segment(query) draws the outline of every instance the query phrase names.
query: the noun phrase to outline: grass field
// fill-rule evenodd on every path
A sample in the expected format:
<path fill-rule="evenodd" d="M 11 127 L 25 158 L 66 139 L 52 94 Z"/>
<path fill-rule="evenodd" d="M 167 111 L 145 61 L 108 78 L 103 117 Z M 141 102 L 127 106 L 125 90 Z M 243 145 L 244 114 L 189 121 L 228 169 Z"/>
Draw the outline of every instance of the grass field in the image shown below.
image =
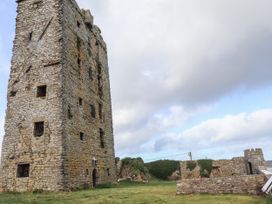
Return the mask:
<path fill-rule="evenodd" d="M 272 201 L 264 197 L 259 197 L 235 195 L 200 195 L 178 196 L 175 195 L 176 186 L 174 182 L 154 182 L 147 184 L 130 184 L 126 183 L 118 186 L 114 186 L 111 188 L 107 188 L 92 190 L 88 190 L 66 193 L 65 192 L 59 193 L 41 193 L 37 194 L 33 193 L 27 193 L 23 194 L 15 193 L 8 193 L 0 194 L 0 203 L 3 204 L 195 204 L 266 204 L 272 204 Z"/>

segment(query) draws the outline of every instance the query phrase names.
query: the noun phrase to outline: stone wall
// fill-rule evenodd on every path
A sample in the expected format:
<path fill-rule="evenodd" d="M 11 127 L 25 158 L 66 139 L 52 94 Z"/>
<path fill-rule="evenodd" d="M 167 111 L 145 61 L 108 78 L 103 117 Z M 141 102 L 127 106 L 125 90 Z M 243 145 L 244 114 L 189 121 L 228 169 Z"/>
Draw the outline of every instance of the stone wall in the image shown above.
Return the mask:
<path fill-rule="evenodd" d="M 246 175 L 247 173 L 246 165 L 245 161 L 243 157 L 237 157 L 230 160 L 213 160 L 212 163 L 212 168 L 211 172 L 210 177 L 225 177 L 239 175 Z M 184 161 L 182 162 L 181 163 L 181 178 L 184 179 L 200 178 L 201 177 L 200 172 L 201 169 L 197 161 Z M 195 165 L 196 165 L 194 169 L 189 169 L 188 163 L 195 163 Z"/>
<path fill-rule="evenodd" d="M 8 105 L 6 113 L 5 134 L 3 142 L 1 168 L 2 188 L 7 191 L 32 191 L 38 189 L 54 191 L 91 187 L 96 183 L 112 182 L 116 180 L 110 88 L 106 45 L 102 38 L 100 29 L 93 24 L 93 18 L 90 12 L 79 8 L 75 0 L 17 0 L 16 34 L 14 42 L 12 64 L 8 90 Z M 34 134 L 35 123 L 43 122 L 44 132 L 38 136 Z M 42 97 L 37 96 L 39 86 L 46 86 L 46 95 Z M 24 165 L 24 170 L 29 172 L 27 176 L 18 176 L 18 167 Z"/>
<path fill-rule="evenodd" d="M 226 194 L 224 193 L 257 195 L 262 194 L 261 189 L 267 180 L 267 178 L 263 175 L 244 175 L 242 176 L 225 177 L 217 178 L 212 178 L 190 179 L 184 179 L 177 182 L 177 194 L 193 194 L 197 193 L 202 194 L 202 193 L 213 194 Z"/>
<path fill-rule="evenodd" d="M 93 176 L 97 177 L 97 183 L 104 183 L 116 181 L 116 173 L 114 147 L 112 121 L 112 115 L 109 76 L 107 54 L 107 47 L 101 35 L 101 31 L 97 26 L 93 24 L 93 19 L 90 11 L 80 10 L 74 0 L 66 0 L 63 9 L 64 14 L 63 25 L 64 29 L 63 40 L 65 47 L 64 53 L 63 72 L 64 81 L 63 106 L 64 111 L 72 116 L 64 118 L 64 141 L 65 151 L 64 151 L 66 178 L 68 188 L 79 188 L 83 186 L 93 186 Z M 80 132 L 84 133 L 84 138 L 82 142 L 79 138 Z M 100 136 L 102 130 L 103 136 L 102 142 Z M 79 98 L 83 100 L 79 106 Z M 92 162 L 95 157 L 96 163 Z"/>
<path fill-rule="evenodd" d="M 247 169 L 248 174 L 258 174 L 260 170 L 265 170 L 266 168 L 266 164 L 264 158 L 263 152 L 262 149 L 258 148 L 254 149 L 248 149 L 244 151 L 245 158 Z"/>

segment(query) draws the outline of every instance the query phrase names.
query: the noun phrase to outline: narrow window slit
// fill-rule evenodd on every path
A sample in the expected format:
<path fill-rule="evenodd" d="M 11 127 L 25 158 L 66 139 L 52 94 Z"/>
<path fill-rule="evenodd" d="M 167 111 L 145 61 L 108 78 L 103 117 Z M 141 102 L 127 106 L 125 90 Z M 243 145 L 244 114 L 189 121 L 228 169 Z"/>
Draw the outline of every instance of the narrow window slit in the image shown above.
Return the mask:
<path fill-rule="evenodd" d="M 83 141 L 84 140 L 84 136 L 85 136 L 83 132 L 80 132 L 80 140 Z"/>

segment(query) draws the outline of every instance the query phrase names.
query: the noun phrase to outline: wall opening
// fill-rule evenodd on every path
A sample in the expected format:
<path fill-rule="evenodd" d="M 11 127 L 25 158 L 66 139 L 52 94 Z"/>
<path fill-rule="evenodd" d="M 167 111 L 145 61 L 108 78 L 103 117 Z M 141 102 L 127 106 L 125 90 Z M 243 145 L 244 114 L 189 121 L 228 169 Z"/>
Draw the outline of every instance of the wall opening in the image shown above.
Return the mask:
<path fill-rule="evenodd" d="M 80 132 L 80 140 L 83 141 L 84 139 L 84 133 L 82 132 Z"/>
<path fill-rule="evenodd" d="M 37 89 L 37 97 L 46 97 L 47 91 L 47 86 L 45 85 L 41 85 L 43 86 L 38 86 Z"/>
<path fill-rule="evenodd" d="M 93 72 L 91 67 L 89 67 L 89 79 L 92 80 L 93 80 Z"/>
<path fill-rule="evenodd" d="M 110 176 L 111 176 L 110 171 L 109 167 L 108 169 L 107 167 L 107 175 Z"/>
<path fill-rule="evenodd" d="M 73 115 L 72 114 L 71 108 L 72 107 L 68 106 L 68 111 L 67 115 L 68 113 L 68 118 L 71 119 L 72 119 Z"/>
<path fill-rule="evenodd" d="M 77 21 L 77 26 L 79 29 L 81 25 L 79 21 Z"/>
<path fill-rule="evenodd" d="M 41 122 L 35 122 L 34 125 L 34 135 L 35 137 L 39 137 L 43 135 L 44 133 L 44 122 L 43 121 Z"/>
<path fill-rule="evenodd" d="M 17 91 L 11 91 L 10 93 L 10 97 L 15 97 L 17 93 Z"/>
<path fill-rule="evenodd" d="M 99 117 L 102 121 L 103 117 L 103 106 L 100 102 L 99 104 Z"/>
<path fill-rule="evenodd" d="M 91 108 L 91 116 L 94 118 L 96 118 L 96 111 L 94 105 L 91 104 L 90 106 Z"/>
<path fill-rule="evenodd" d="M 100 146 L 101 148 L 105 148 L 104 137 L 104 132 L 100 127 Z"/>
<path fill-rule="evenodd" d="M 79 101 L 79 106 L 82 106 L 83 104 L 83 99 L 80 97 L 79 96 L 78 103 Z"/>
<path fill-rule="evenodd" d="M 18 164 L 17 167 L 17 176 L 18 178 L 22 178 L 29 177 L 29 174 L 30 164 Z"/>
<path fill-rule="evenodd" d="M 252 175 L 253 174 L 253 170 L 252 163 L 250 162 L 248 162 L 249 171 L 250 172 L 248 173 Z"/>
<path fill-rule="evenodd" d="M 93 183 L 93 187 L 96 187 L 97 186 L 97 182 L 99 181 L 97 181 L 98 177 L 97 175 L 97 171 L 95 168 L 92 173 Z"/>
<path fill-rule="evenodd" d="M 27 40 L 32 41 L 33 33 L 34 32 L 30 32 L 29 35 L 29 39 Z"/>

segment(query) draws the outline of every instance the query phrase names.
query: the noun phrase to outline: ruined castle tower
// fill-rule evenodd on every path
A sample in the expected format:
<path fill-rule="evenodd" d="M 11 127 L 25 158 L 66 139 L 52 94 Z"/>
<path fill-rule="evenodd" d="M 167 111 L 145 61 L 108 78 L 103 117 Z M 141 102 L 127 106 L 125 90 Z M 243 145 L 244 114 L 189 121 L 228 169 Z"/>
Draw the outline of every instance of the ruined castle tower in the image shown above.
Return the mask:
<path fill-rule="evenodd" d="M 1 172 L 3 189 L 11 191 L 27 191 L 40 190 L 56 191 L 91 187 L 100 183 L 113 182 L 116 178 L 111 102 L 106 43 L 102 39 L 100 29 L 93 24 L 93 18 L 89 10 L 80 10 L 75 0 L 17 0 L 18 5 L 16 23 L 16 34 L 14 43 L 12 64 L 8 90 L 8 105 L 6 113 L 5 134 L 2 149 Z"/>
<path fill-rule="evenodd" d="M 266 166 L 262 149 L 258 148 L 254 149 L 248 149 L 244 151 L 244 156 L 246 163 L 247 173 L 250 174 L 257 174 L 262 170 L 266 169 Z"/>

